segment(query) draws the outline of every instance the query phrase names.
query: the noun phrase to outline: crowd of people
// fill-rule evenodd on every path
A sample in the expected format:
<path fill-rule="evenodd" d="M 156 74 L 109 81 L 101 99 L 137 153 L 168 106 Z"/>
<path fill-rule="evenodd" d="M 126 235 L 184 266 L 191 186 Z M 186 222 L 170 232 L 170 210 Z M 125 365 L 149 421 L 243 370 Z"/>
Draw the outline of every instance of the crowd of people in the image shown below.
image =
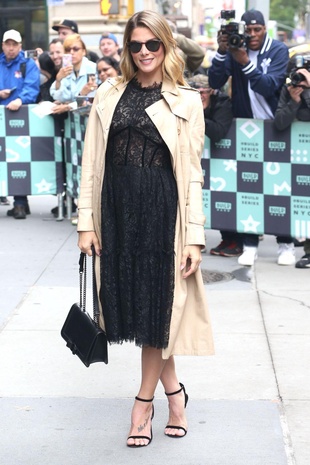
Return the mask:
<path fill-rule="evenodd" d="M 229 35 L 221 28 L 217 36 L 218 46 L 217 51 L 212 51 L 212 59 L 208 58 L 208 67 L 205 67 L 206 53 L 210 56 L 210 47 L 203 48 L 194 40 L 188 38 L 178 32 L 175 23 L 167 19 L 178 52 L 185 62 L 184 75 L 186 83 L 200 92 L 205 120 L 205 135 L 215 143 L 225 136 L 233 118 L 241 117 L 246 118 L 273 119 L 278 130 L 283 130 L 294 120 L 310 121 L 310 72 L 304 68 L 297 70 L 302 76 L 300 85 L 285 85 L 289 60 L 288 50 L 286 45 L 268 36 L 263 14 L 255 9 L 244 13 L 241 19 L 246 25 L 247 42 L 242 46 L 234 47 L 229 42 Z M 52 28 L 59 36 L 51 40 L 48 51 L 37 49 L 37 56 L 33 59 L 26 58 L 22 48 L 22 39 L 20 33 L 14 30 L 8 31 L 4 34 L 2 44 L 3 53 L 0 58 L 0 104 L 4 105 L 12 111 L 18 110 L 22 104 L 37 103 L 48 100 L 54 103 L 51 112 L 56 117 L 65 118 L 68 111 L 75 110 L 78 106 L 79 97 L 83 105 L 90 105 L 100 85 L 108 79 L 120 78 L 121 72 L 120 63 L 122 52 L 116 36 L 110 32 L 102 34 L 99 40 L 98 48 L 102 56 L 98 56 L 95 52 L 88 50 L 79 32 L 77 22 L 65 18 L 61 23 L 53 24 Z M 254 234 L 242 234 L 235 231 L 221 230 L 221 243 L 210 250 L 211 254 L 226 257 L 238 257 L 239 265 L 252 266 L 258 255 L 259 236 Z M 299 243 L 292 237 L 277 236 L 279 265 L 295 265 L 295 244 Z M 7 215 L 17 219 L 25 219 L 30 212 L 27 196 L 15 196 L 13 209 L 8 210 Z M 309 251 L 307 247 L 302 263 L 298 262 L 296 266 L 310 267 Z M 5 197 L 0 197 L 0 205 L 9 205 L 9 200 Z M 57 206 L 53 211 L 56 217 L 58 211 Z M 73 211 L 77 207 L 73 202 Z"/>

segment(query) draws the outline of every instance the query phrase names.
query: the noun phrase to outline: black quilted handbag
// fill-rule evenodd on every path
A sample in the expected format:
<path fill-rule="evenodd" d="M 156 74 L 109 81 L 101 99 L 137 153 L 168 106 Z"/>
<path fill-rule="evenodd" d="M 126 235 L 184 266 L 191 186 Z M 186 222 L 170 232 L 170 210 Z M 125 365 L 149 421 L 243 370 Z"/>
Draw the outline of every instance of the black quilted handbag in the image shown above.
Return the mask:
<path fill-rule="evenodd" d="M 86 367 L 95 362 L 101 362 L 108 363 L 108 350 L 106 334 L 99 326 L 99 308 L 95 270 L 95 259 L 96 255 L 93 247 L 92 252 L 92 281 L 93 303 L 93 318 L 86 311 L 86 269 L 87 257 L 85 253 L 80 253 L 79 265 L 80 287 L 80 303 L 73 304 L 61 330 L 61 335 L 74 355 L 77 355 Z"/>

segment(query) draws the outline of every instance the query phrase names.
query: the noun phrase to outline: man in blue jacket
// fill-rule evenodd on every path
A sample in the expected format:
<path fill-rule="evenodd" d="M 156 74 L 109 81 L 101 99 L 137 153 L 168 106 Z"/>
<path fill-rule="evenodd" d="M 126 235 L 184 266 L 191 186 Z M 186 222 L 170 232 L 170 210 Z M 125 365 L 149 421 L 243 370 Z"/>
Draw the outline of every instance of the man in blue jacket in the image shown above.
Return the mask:
<path fill-rule="evenodd" d="M 20 33 L 15 30 L 8 30 L 3 34 L 2 48 L 3 52 L 0 56 L 0 104 L 12 111 L 17 111 L 23 105 L 36 103 L 37 97 L 39 93 L 40 79 L 40 74 L 39 69 L 34 60 L 25 58 L 24 52 L 22 50 L 22 39 Z M 14 208 L 8 211 L 6 215 L 19 219 L 26 219 L 26 214 L 30 213 L 28 202 L 26 196 L 14 196 Z"/>
<path fill-rule="evenodd" d="M 277 107 L 281 89 L 285 81 L 287 64 L 289 59 L 288 48 L 281 42 L 273 39 L 267 35 L 264 17 L 260 11 L 254 10 L 249 10 L 242 15 L 241 19 L 245 24 L 246 37 L 242 46 L 236 48 L 229 45 L 229 35 L 223 31 L 219 31 L 218 38 L 218 50 L 209 69 L 209 81 L 212 88 L 221 88 L 231 76 L 232 103 L 233 116 L 242 118 L 273 119 Z M 216 255 L 231 256 L 239 256 L 241 252 L 240 247 L 244 251 L 237 261 L 242 265 L 253 265 L 257 255 L 259 236 L 254 234 L 241 234 L 222 231 L 222 243 L 209 252 Z M 287 265 L 295 263 L 294 246 L 290 237 L 276 237 L 279 245 L 279 253 L 278 264 Z"/>
<path fill-rule="evenodd" d="M 210 87 L 219 88 L 225 84 L 230 76 L 232 77 L 232 101 L 234 117 L 249 118 L 273 119 L 278 102 L 281 89 L 286 79 L 286 70 L 289 58 L 288 49 L 286 45 L 269 37 L 266 32 L 265 22 L 262 13 L 256 10 L 251 10 L 244 13 L 241 18 L 245 23 L 247 37 L 245 46 L 234 48 L 229 46 L 228 41 L 229 36 L 220 31 L 218 37 L 218 50 L 209 70 Z"/>

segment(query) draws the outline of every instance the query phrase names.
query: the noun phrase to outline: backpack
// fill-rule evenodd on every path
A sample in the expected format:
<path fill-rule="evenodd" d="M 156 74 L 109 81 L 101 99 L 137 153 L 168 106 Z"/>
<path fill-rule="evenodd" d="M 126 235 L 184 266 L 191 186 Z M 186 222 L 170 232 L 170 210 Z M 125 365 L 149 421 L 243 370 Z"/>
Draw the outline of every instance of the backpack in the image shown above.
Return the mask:
<path fill-rule="evenodd" d="M 26 62 L 22 62 L 24 63 L 21 63 L 20 67 L 20 71 L 22 75 L 23 78 L 25 78 L 26 72 Z"/>

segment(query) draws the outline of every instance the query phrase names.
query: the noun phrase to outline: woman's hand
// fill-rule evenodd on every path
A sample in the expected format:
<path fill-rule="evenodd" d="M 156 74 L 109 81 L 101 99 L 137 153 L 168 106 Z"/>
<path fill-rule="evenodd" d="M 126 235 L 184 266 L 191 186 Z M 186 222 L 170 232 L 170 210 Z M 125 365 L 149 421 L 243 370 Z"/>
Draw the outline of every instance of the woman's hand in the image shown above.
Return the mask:
<path fill-rule="evenodd" d="M 73 66 L 71 65 L 65 67 L 61 67 L 56 76 L 56 81 L 58 82 L 60 81 L 71 74 L 73 70 Z"/>
<path fill-rule="evenodd" d="M 96 83 L 89 81 L 88 83 L 84 85 L 80 92 L 80 95 L 83 96 L 87 96 L 89 93 L 95 91 L 93 90 L 97 90 L 98 86 Z"/>
<path fill-rule="evenodd" d="M 65 78 L 71 74 L 73 70 L 73 66 L 71 65 L 65 67 L 61 67 L 56 76 L 55 83 L 55 89 L 58 90 L 60 89 L 61 85 L 61 80 Z"/>
<path fill-rule="evenodd" d="M 88 253 L 86 254 L 90 256 L 92 255 L 91 246 L 94 245 L 96 255 L 100 256 L 101 252 L 99 245 L 99 242 L 96 233 L 93 231 L 83 231 L 78 233 L 79 234 L 78 243 L 78 247 L 80 248 L 81 252 Z"/>
<path fill-rule="evenodd" d="M 185 246 L 183 251 L 181 263 L 181 271 L 185 270 L 183 274 L 183 278 L 186 278 L 197 271 L 202 260 L 201 253 L 201 246 L 199 245 L 187 245 L 189 246 Z"/>

